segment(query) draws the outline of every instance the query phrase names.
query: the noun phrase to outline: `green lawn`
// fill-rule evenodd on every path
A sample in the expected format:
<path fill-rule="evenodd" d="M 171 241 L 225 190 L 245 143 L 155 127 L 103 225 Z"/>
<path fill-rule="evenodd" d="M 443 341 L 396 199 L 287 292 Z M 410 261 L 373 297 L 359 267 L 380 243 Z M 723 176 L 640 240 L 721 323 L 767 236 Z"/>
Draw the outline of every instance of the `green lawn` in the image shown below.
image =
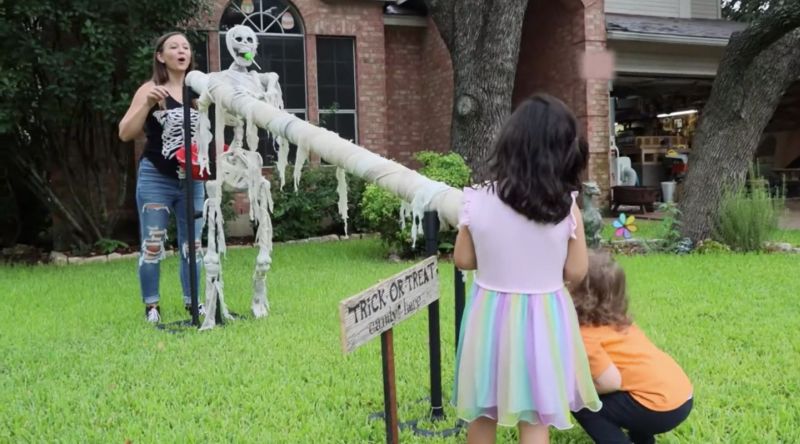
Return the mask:
<path fill-rule="evenodd" d="M 212 442 L 239 443 L 355 443 L 383 441 L 382 423 L 367 421 L 368 414 L 382 410 L 380 343 L 376 340 L 345 357 L 340 350 L 337 302 L 410 265 L 385 263 L 380 245 L 374 240 L 321 244 L 277 245 L 270 280 L 272 314 L 266 320 L 243 320 L 209 332 L 172 334 L 154 329 L 143 321 L 134 260 L 73 267 L 0 268 L 0 290 L 4 303 L 0 324 L 0 442 L 132 443 Z M 695 383 L 695 408 L 687 422 L 659 442 L 715 443 L 800 442 L 800 414 L 795 397 L 800 385 L 800 337 L 797 333 L 800 311 L 797 255 L 641 256 L 620 258 L 628 273 L 633 315 L 650 337 L 679 361 Z M 420 419 L 428 408 L 419 400 L 428 394 L 427 315 L 422 313 L 400 325 L 394 332 L 401 420 Z M 232 311 L 247 312 L 255 250 L 232 250 L 226 262 L 226 296 Z M 442 262 L 442 362 L 445 393 L 451 392 L 454 354 L 452 265 Z M 175 275 L 178 260 L 171 258 L 164 263 L 163 312 L 166 322 L 184 318 Z M 568 432 L 553 432 L 553 443 L 590 443 L 579 427 Z M 403 432 L 402 442 L 463 442 L 465 438 L 425 439 Z M 514 431 L 502 431 L 499 442 L 512 442 Z"/>

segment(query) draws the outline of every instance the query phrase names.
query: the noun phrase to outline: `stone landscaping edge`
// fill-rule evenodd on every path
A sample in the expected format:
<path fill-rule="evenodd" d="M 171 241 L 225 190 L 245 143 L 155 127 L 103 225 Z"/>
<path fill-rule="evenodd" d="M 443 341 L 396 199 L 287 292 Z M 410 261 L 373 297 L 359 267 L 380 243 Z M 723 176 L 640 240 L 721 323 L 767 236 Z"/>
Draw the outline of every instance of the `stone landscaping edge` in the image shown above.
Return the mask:
<path fill-rule="evenodd" d="M 49 255 L 50 263 L 58 266 L 90 264 L 95 263 L 103 263 L 128 259 L 137 259 L 141 253 L 137 252 L 126 254 L 112 253 L 107 255 L 87 256 L 69 256 L 61 252 L 52 251 Z M 379 234 L 365 234 L 357 233 L 347 236 L 334 234 L 303 239 L 275 242 L 274 245 L 284 245 L 308 243 L 318 243 L 359 239 L 364 239 L 377 238 Z M 255 245 L 240 245 L 227 245 L 227 249 L 241 249 L 250 248 L 255 249 Z M 165 253 L 166 257 L 171 257 L 175 255 L 175 250 L 167 250 Z"/>

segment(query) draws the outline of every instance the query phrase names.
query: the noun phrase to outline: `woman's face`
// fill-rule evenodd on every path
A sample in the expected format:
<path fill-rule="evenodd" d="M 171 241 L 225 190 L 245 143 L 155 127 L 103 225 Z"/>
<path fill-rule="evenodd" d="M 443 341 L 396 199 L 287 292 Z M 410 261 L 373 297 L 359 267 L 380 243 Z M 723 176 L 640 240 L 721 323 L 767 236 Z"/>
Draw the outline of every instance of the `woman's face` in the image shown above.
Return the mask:
<path fill-rule="evenodd" d="M 170 37 L 164 42 L 162 50 L 158 55 L 158 60 L 166 65 L 167 69 L 182 72 L 186 71 L 190 65 L 192 56 L 189 41 L 182 35 L 178 34 Z"/>

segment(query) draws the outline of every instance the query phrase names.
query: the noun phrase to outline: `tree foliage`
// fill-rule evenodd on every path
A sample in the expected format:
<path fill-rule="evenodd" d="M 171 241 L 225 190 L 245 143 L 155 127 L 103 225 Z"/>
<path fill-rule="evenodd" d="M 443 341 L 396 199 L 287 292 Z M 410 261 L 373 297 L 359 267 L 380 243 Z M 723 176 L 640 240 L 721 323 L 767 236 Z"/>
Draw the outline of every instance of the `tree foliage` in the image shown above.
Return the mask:
<path fill-rule="evenodd" d="M 733 20 L 749 22 L 761 16 L 771 8 L 783 6 L 788 0 L 722 0 L 722 11 L 723 17 Z"/>
<path fill-rule="evenodd" d="M 206 0 L 124 0 L 106 1 L 84 0 L 4 0 L 0 5 L 0 127 L 1 161 L 9 166 L 50 210 L 58 228 L 54 234 L 56 246 L 90 245 L 99 239 L 110 237 L 120 216 L 120 209 L 130 195 L 129 180 L 133 171 L 132 147 L 118 141 L 117 125 L 138 85 L 149 77 L 153 41 L 161 33 L 180 28 L 206 9 Z"/>

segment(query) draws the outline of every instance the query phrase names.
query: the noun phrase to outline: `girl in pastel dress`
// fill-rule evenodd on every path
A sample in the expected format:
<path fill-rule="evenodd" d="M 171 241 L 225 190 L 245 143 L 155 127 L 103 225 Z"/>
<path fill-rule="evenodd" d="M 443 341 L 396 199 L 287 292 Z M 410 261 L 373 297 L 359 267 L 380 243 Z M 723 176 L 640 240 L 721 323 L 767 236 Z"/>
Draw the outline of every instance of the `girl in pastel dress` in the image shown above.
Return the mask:
<path fill-rule="evenodd" d="M 465 189 L 454 255 L 455 265 L 462 270 L 477 270 L 470 296 L 463 314 L 457 357 L 455 400 L 458 416 L 469 423 L 468 443 L 490 443 L 495 441 L 496 426 L 518 426 L 521 443 L 549 442 L 549 425 L 563 430 L 572 427 L 570 411 L 585 409 L 597 412 L 602 406 L 593 384 L 574 306 L 564 282 L 581 282 L 587 270 L 587 251 L 580 212 L 575 203 L 581 175 L 587 165 L 588 149 L 579 139 L 576 119 L 564 103 L 548 95 L 537 95 L 523 101 L 504 124 L 488 163 L 488 181 L 482 186 Z"/>

